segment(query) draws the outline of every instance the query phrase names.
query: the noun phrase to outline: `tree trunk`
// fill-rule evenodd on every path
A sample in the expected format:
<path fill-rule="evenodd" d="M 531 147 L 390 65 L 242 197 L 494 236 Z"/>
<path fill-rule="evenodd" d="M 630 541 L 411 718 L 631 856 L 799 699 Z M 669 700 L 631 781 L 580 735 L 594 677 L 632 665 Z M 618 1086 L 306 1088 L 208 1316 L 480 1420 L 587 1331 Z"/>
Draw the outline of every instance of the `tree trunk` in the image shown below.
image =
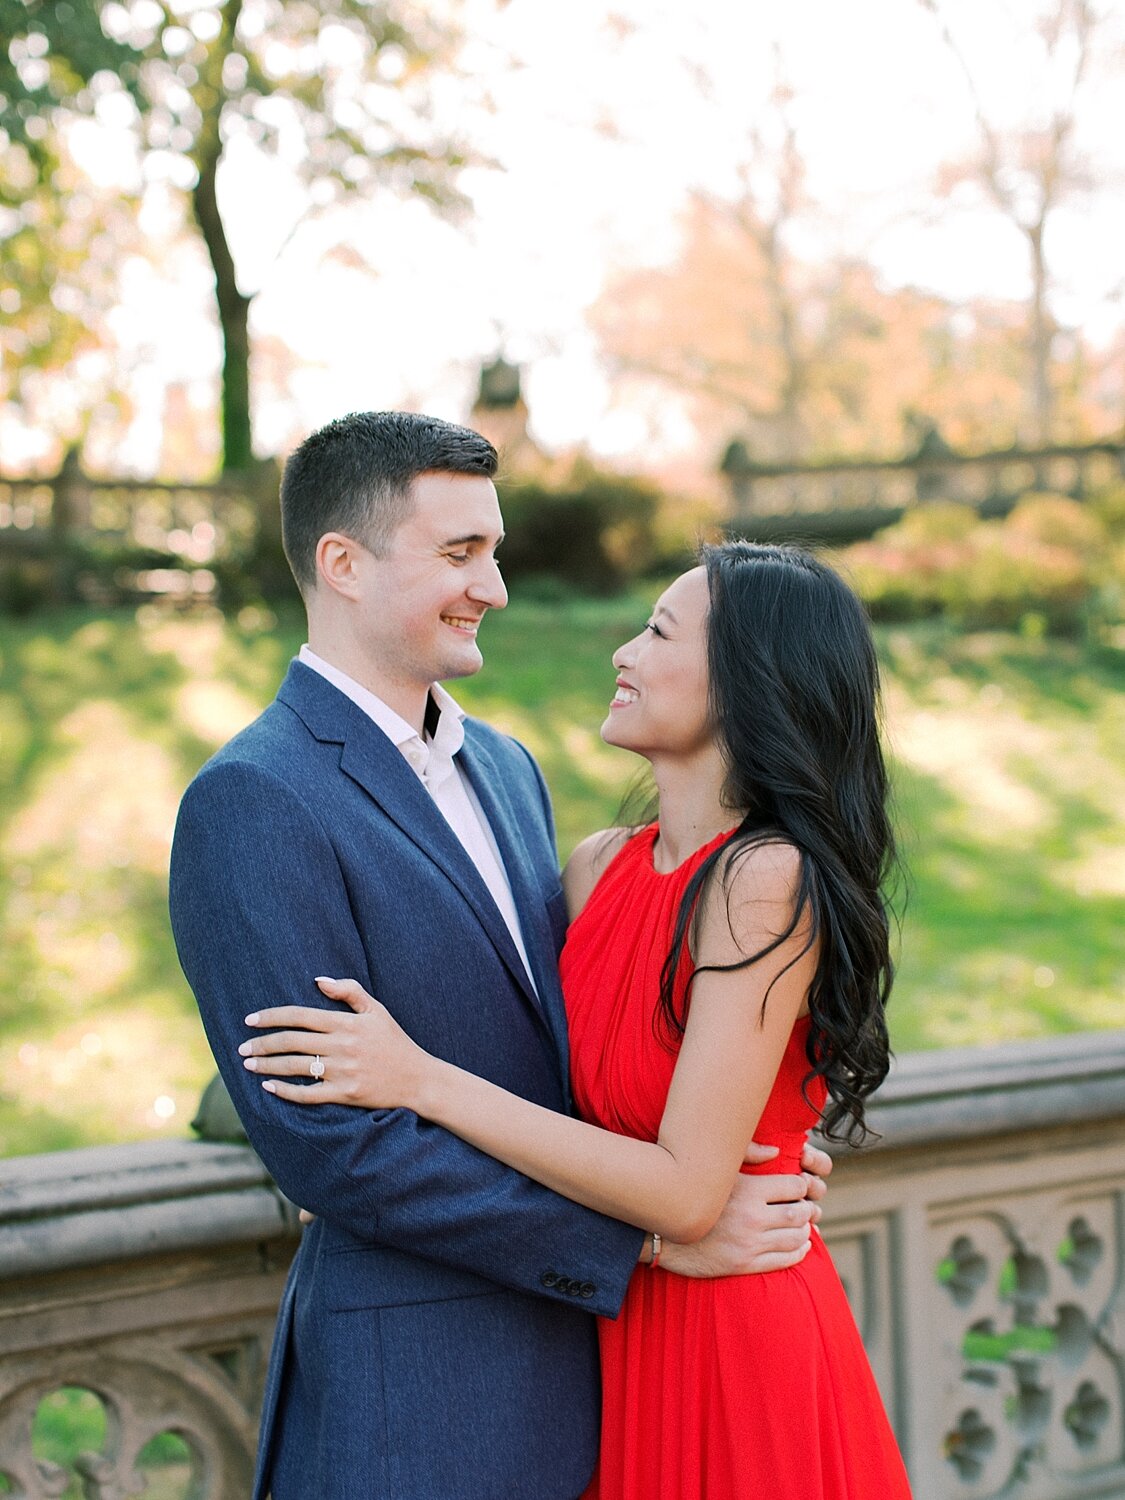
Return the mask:
<path fill-rule="evenodd" d="M 214 272 L 216 304 L 223 346 L 221 397 L 222 473 L 249 470 L 253 463 L 249 384 L 249 350 L 248 317 L 250 301 L 238 288 L 233 259 L 218 206 L 216 186 L 218 168 L 223 156 L 221 125 L 224 65 L 236 47 L 236 38 L 243 0 L 230 0 L 222 7 L 220 32 L 210 46 L 193 95 L 203 120 L 193 155 L 198 178 L 192 193 L 192 207 Z"/>
<path fill-rule="evenodd" d="M 1054 329 L 1047 303 L 1047 270 L 1043 248 L 1044 222 L 1041 217 L 1039 222 L 1026 228 L 1031 259 L 1032 291 L 1030 326 L 1031 389 L 1034 438 L 1039 447 L 1049 444 L 1053 436 L 1053 397 L 1050 380 L 1050 363 Z"/>
<path fill-rule="evenodd" d="M 216 180 L 220 149 L 216 138 L 214 147 L 197 161 L 198 179 L 192 194 L 193 209 L 215 274 L 217 308 L 223 344 L 222 386 L 221 391 L 223 472 L 247 470 L 253 462 L 249 383 L 249 346 L 248 319 L 250 299 L 238 289 L 233 260 L 217 204 Z"/>
<path fill-rule="evenodd" d="M 759 238 L 767 263 L 767 281 L 775 322 L 777 345 L 782 357 L 783 371 L 779 389 L 777 414 L 783 461 L 797 461 L 804 455 L 805 433 L 802 410 L 807 387 L 807 372 L 800 348 L 796 310 L 786 282 L 785 255 L 780 241 L 779 224 L 768 225 Z"/>

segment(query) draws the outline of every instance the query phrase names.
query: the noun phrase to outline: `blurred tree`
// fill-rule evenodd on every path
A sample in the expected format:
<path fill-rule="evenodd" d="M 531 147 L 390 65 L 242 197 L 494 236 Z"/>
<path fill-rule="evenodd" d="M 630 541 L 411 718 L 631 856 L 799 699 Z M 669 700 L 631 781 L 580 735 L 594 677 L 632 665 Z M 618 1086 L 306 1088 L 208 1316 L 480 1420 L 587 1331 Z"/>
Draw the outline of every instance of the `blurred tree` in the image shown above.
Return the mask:
<path fill-rule="evenodd" d="M 596 314 L 603 340 L 620 373 L 656 380 L 728 409 L 759 455 L 783 460 L 803 457 L 812 439 L 806 411 L 815 352 L 800 313 L 806 290 L 788 244 L 808 205 L 793 108 L 794 97 L 780 48 L 774 44 L 769 84 L 760 108 L 751 107 L 741 128 L 731 194 L 697 191 L 692 197 L 686 218 L 681 277 L 671 287 L 662 271 L 625 276 L 601 302 Z M 718 116 L 724 109 L 712 67 L 718 37 L 698 15 L 684 39 L 683 65 L 697 99 Z M 721 298 L 711 292 L 722 285 Z"/>
<path fill-rule="evenodd" d="M 53 107 L 68 105 L 80 96 L 100 74 L 115 75 L 126 88 L 137 91 L 138 61 L 133 48 L 107 34 L 100 23 L 100 6 L 73 0 L 0 0 L 0 113 L 0 124 L 12 142 L 22 145 L 34 155 L 49 156 L 50 113 Z"/>
<path fill-rule="evenodd" d="M 697 193 L 686 210 L 680 254 L 672 265 L 629 269 L 612 279 L 592 311 L 592 321 L 618 380 L 639 387 L 654 383 L 681 396 L 699 430 L 738 427 L 759 456 L 789 457 L 787 441 L 803 414 L 791 405 L 786 436 L 777 430 L 787 400 L 799 402 L 797 382 L 784 367 L 769 295 L 769 267 L 762 252 L 758 225 L 748 234 L 745 227 L 753 220 L 753 206 L 746 200 L 726 208 Z"/>
<path fill-rule="evenodd" d="M 594 308 L 594 324 L 614 380 L 616 405 L 647 421 L 655 444 L 666 453 L 689 425 L 712 456 L 737 435 L 751 456 L 766 462 L 838 452 L 900 452 L 917 442 L 903 427 L 909 414 L 925 417 L 958 447 L 988 447 L 1035 436 L 1028 353 L 1034 343 L 1040 407 L 1049 400 L 1060 436 L 1093 437 L 1120 422 L 1100 415 L 1120 392 L 1120 369 L 1073 333 L 1058 334 L 1050 320 L 1050 277 L 1039 276 L 1034 333 L 1019 290 L 1012 300 L 984 295 L 958 303 L 909 285 L 893 291 L 876 273 L 850 223 L 845 228 L 812 194 L 803 163 L 806 127 L 811 152 L 820 101 L 796 91 L 801 54 L 763 45 L 754 56 L 731 55 L 729 15 L 717 6 L 676 11 L 678 62 L 692 84 L 684 105 L 685 126 L 699 140 L 712 131 L 710 150 L 700 149 L 699 175 L 709 183 L 687 203 L 674 261 L 620 270 Z M 1018 66 L 1046 51 L 1051 84 L 1033 97 L 1041 112 L 1059 95 L 1048 138 L 1059 150 L 1032 158 L 1053 193 L 1051 235 L 1065 205 L 1078 206 L 1084 189 L 1082 153 L 1098 120 L 1089 77 L 1108 74 L 1113 59 L 1108 29 L 1087 35 L 1091 5 L 1108 14 L 1114 0 L 1038 0 L 1014 11 L 975 6 L 972 0 L 922 0 L 955 13 L 968 38 L 996 61 L 998 97 L 1018 111 L 1029 94 Z M 1023 211 L 1028 184 L 1013 182 L 1013 206 Z M 924 74 L 928 60 L 902 57 L 897 64 Z M 1013 37 L 1011 56 L 995 44 L 1006 31 Z M 1043 15 L 1041 37 L 1023 17 Z M 1065 175 L 1061 184 L 1048 176 L 1051 160 Z M 670 25 L 672 7 L 652 1 Z M 1039 238 L 1040 272 L 1050 266 Z"/>
<path fill-rule="evenodd" d="M 31 143 L 12 141 L 0 160 L 0 402 L 16 402 L 38 423 L 67 442 L 80 441 L 96 411 L 124 400 L 114 366 L 117 355 L 105 315 L 117 296 L 118 275 L 123 258 L 136 250 L 137 232 L 132 202 L 120 195 L 97 191 L 84 177 L 60 138 Z"/>
<path fill-rule="evenodd" d="M 783 461 L 839 452 L 901 451 L 907 414 L 924 412 L 957 442 L 979 442 L 989 424 L 1013 433 L 1020 386 L 1010 379 L 1011 310 L 980 307 L 978 317 L 961 315 L 941 298 L 911 289 L 888 293 L 863 259 L 831 252 L 830 230 L 808 192 L 798 126 L 802 110 L 780 48 L 775 43 L 756 89 L 734 90 L 714 26 L 700 19 L 683 59 L 695 95 L 713 120 L 738 120 L 727 192 L 697 192 L 687 205 L 680 253 L 673 265 L 627 271 L 616 279 L 595 308 L 594 321 L 619 379 L 636 399 L 646 382 L 679 394 L 699 435 L 712 454 L 722 451 L 734 431 L 753 459 Z M 991 374 L 977 355 L 985 331 L 998 357 Z"/>
<path fill-rule="evenodd" d="M 627 270 L 612 281 L 592 311 L 592 320 L 613 369 L 621 400 L 642 405 L 652 385 L 678 396 L 704 448 L 717 455 L 736 432 L 753 458 L 770 462 L 800 456 L 902 451 L 908 416 L 923 413 L 958 447 L 987 447 L 1016 435 L 1023 398 L 1023 320 L 1020 305 L 983 302 L 960 308 L 917 288 L 885 289 L 872 267 L 856 259 L 810 263 L 761 243 L 769 232 L 748 224 L 749 206 L 744 202 L 729 207 L 698 196 L 688 207 L 680 251 L 671 265 Z M 778 333 L 779 301 L 784 298 L 793 312 L 784 347 Z"/>
<path fill-rule="evenodd" d="M 1021 124 L 1000 125 L 990 111 L 981 74 L 952 23 L 941 0 L 919 0 L 934 17 L 963 76 L 974 112 L 978 142 L 976 149 L 944 166 L 938 186 L 946 196 L 963 184 L 972 187 L 1020 233 L 1026 247 L 1030 276 L 1026 339 L 1029 381 L 1030 437 L 1045 444 L 1055 435 L 1056 399 L 1052 381 L 1052 347 L 1058 329 L 1050 307 L 1053 279 L 1049 259 L 1051 235 L 1058 211 L 1087 197 L 1094 187 L 1093 169 L 1079 141 L 1079 125 L 1085 88 L 1091 77 L 1103 20 L 1091 0 L 1053 0 L 1025 11 L 1020 46 L 1025 57 L 1031 42 L 1038 57 L 1037 78 L 1027 80 L 1028 119 Z"/>
<path fill-rule="evenodd" d="M 464 206 L 456 178 L 470 155 L 440 119 L 434 77 L 453 70 L 458 0 L 439 8 L 414 0 L 199 0 L 0 0 L 0 28 L 10 42 L 0 77 L 0 128 L 26 148 L 40 186 L 48 179 L 51 140 L 70 120 L 97 115 L 109 90 L 131 101 L 137 142 L 153 172 L 174 177 L 188 192 L 192 219 L 210 258 L 223 346 L 222 391 L 223 468 L 243 470 L 253 462 L 250 404 L 248 316 L 253 294 L 240 283 L 222 209 L 219 182 L 231 143 L 280 154 L 306 191 L 307 213 L 323 209 L 342 196 L 379 186 L 422 198 L 443 212 Z"/>
<path fill-rule="evenodd" d="M 805 407 L 812 378 L 809 343 L 800 324 L 800 293 L 788 237 L 808 205 L 804 191 L 805 174 L 792 107 L 795 98 L 778 44 L 773 46 L 773 76 L 766 113 L 747 122 L 744 148 L 735 167 L 738 191 L 733 201 L 710 196 L 711 211 L 751 247 L 759 264 L 768 344 L 773 348 L 777 370 L 767 416 L 782 458 L 798 459 L 807 449 L 810 435 Z M 705 70 L 695 69 L 701 93 L 708 96 L 713 90 Z"/>

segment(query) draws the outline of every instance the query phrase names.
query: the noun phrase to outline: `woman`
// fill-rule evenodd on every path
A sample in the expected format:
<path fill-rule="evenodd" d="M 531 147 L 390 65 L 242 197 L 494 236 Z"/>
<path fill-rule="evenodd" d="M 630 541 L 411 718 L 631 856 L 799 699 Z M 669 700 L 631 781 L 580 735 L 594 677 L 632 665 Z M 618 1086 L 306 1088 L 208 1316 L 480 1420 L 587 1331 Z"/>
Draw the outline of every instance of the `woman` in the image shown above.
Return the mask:
<path fill-rule="evenodd" d="M 700 1283 L 659 1270 L 661 1236 L 691 1242 L 717 1220 L 752 1136 L 781 1148 L 769 1170 L 796 1171 L 804 1137 L 820 1116 L 829 1135 L 856 1140 L 864 1134 L 864 1102 L 889 1065 L 884 1010 L 893 972 L 882 886 L 894 854 L 877 726 L 878 670 L 860 603 L 831 570 L 798 549 L 731 543 L 711 548 L 661 596 L 644 631 L 614 655 L 618 683 L 602 737 L 650 761 L 660 803 L 656 823 L 594 835 L 575 850 L 564 876 L 572 923 L 561 961 L 578 1120 L 556 1115 L 422 1052 L 354 981 L 318 980 L 324 993 L 359 1012 L 263 1011 L 251 1023 L 308 1027 L 255 1040 L 248 1068 L 307 1077 L 310 1054 L 326 1059 L 328 1083 L 317 1089 L 268 1080 L 262 1086 L 295 1102 L 410 1108 L 561 1193 L 651 1232 L 651 1267 L 635 1274 L 619 1319 L 602 1323 L 603 1417 L 601 1459 L 587 1496 L 607 1500 L 901 1500 L 909 1485 L 841 1285 L 820 1238 L 796 1269 Z"/>

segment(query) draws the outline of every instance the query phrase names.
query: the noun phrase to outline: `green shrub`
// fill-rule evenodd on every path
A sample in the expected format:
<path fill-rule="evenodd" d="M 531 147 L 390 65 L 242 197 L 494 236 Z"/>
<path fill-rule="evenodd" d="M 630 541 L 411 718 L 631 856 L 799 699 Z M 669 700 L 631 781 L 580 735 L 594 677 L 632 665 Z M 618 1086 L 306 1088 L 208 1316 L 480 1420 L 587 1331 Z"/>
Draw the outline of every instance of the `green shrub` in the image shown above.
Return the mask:
<path fill-rule="evenodd" d="M 837 560 L 852 586 L 864 601 L 872 618 L 885 623 L 898 623 L 941 614 L 943 602 L 936 580 L 936 572 L 932 566 L 925 566 L 893 542 L 877 538 L 871 541 L 855 544 L 839 555 Z"/>
<path fill-rule="evenodd" d="M 500 560 L 506 577 L 513 579 L 549 575 L 568 584 L 597 593 L 613 593 L 631 579 L 651 572 L 662 556 L 657 523 L 661 495 L 658 489 L 648 481 L 599 471 L 582 462 L 558 485 L 532 480 L 520 480 L 500 486 L 500 499 L 505 518 L 506 538 Z"/>
<path fill-rule="evenodd" d="M 952 570 L 945 579 L 946 611 L 956 622 L 973 627 L 1017 628 L 1029 615 L 1039 616 L 1052 633 L 1071 634 L 1081 626 L 1084 607 L 1096 591 L 1087 562 L 1078 550 L 1047 542 L 1022 533 L 1007 522 L 982 522 L 972 540 L 971 555 L 965 568 Z"/>
<path fill-rule="evenodd" d="M 972 506 L 950 501 L 936 501 L 923 504 L 907 511 L 894 529 L 898 537 L 919 545 L 962 542 L 969 538 L 979 523 L 979 515 Z"/>
<path fill-rule="evenodd" d="M 1060 547 L 1092 560 L 1103 555 L 1109 540 L 1107 528 L 1101 517 L 1089 507 L 1071 498 L 1056 494 L 1033 492 L 1024 496 L 1011 511 L 1004 522 L 1005 529 L 1010 534 L 1046 545 Z"/>
<path fill-rule="evenodd" d="M 940 615 L 969 628 L 1017 628 L 1071 635 L 1085 629 L 1095 632 L 1119 619 L 1125 574 L 1125 546 L 1113 544 L 1109 520 L 1115 513 L 1116 499 L 1089 506 L 1061 495 L 1034 493 L 1024 496 L 1003 520 L 983 520 L 968 507 L 949 504 L 922 505 L 869 541 L 846 549 L 838 558 L 875 620 L 894 622 Z"/>
<path fill-rule="evenodd" d="M 1125 480 L 1092 494 L 1087 503 L 1089 510 L 1101 523 L 1109 536 L 1119 542 L 1125 543 Z"/>
<path fill-rule="evenodd" d="M 11 557 L 0 559 L 0 613 L 18 617 L 27 615 L 51 599 L 52 581 L 49 567 L 42 559 Z"/>

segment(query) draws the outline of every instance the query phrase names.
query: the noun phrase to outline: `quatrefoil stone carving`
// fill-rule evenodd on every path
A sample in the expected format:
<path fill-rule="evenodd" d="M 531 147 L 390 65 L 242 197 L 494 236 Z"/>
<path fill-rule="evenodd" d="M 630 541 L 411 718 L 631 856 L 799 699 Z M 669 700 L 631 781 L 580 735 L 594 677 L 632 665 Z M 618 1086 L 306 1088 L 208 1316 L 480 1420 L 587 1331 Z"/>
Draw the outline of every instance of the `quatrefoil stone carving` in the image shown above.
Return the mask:
<path fill-rule="evenodd" d="M 1115 1312 L 1119 1254 L 1116 1202 L 1109 1194 L 1068 1212 L 1059 1204 L 1031 1204 L 1023 1215 L 997 1213 L 994 1207 L 962 1215 L 945 1230 L 934 1271 L 947 1300 L 940 1331 L 945 1420 L 942 1444 L 950 1481 L 949 1495 L 984 1500 L 1016 1493 L 1049 1494 L 1053 1486 L 1110 1471 L 1125 1455 L 1125 1428 L 1120 1387 L 1121 1352 L 1116 1345 Z"/>

